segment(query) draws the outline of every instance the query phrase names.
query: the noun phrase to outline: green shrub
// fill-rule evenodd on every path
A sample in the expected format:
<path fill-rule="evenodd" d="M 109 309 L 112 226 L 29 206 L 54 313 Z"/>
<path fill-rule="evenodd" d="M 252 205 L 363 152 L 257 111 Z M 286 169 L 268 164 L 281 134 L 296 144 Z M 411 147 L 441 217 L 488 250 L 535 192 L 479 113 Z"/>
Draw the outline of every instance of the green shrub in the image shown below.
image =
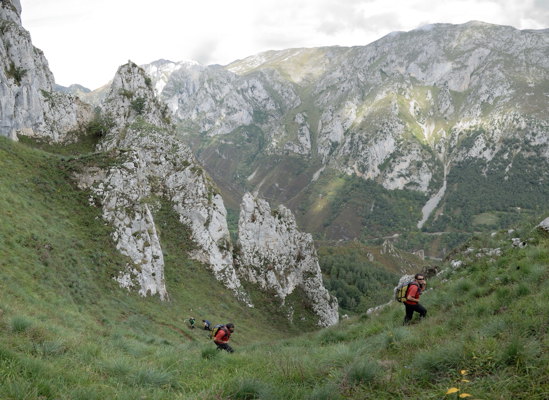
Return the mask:
<path fill-rule="evenodd" d="M 6 74 L 7 77 L 13 79 L 16 83 L 17 85 L 21 85 L 22 80 L 25 75 L 26 75 L 27 71 L 26 69 L 18 67 L 17 68 L 13 62 L 11 62 L 10 65 L 9 69 L 5 70 Z"/>
<path fill-rule="evenodd" d="M 102 115 L 100 112 L 96 112 L 93 119 L 86 125 L 85 130 L 86 133 L 94 137 L 102 137 L 107 134 L 109 130 L 110 130 L 114 127 L 115 123 L 110 117 Z"/>
<path fill-rule="evenodd" d="M 121 96 L 131 100 L 133 98 L 134 94 L 135 93 L 131 91 L 126 89 L 119 89 L 118 94 Z"/>
<path fill-rule="evenodd" d="M 139 97 L 134 100 L 131 101 L 130 105 L 133 110 L 138 114 L 140 115 L 143 113 L 146 103 L 146 99 L 141 97 Z"/>

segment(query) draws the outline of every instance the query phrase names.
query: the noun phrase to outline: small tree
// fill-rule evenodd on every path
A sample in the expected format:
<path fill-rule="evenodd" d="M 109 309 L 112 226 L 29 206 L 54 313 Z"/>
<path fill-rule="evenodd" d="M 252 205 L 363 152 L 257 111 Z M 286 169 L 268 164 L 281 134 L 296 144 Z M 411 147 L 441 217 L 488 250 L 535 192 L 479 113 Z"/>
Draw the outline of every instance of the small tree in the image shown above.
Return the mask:
<path fill-rule="evenodd" d="M 114 121 L 109 117 L 103 115 L 99 109 L 96 108 L 94 118 L 90 121 L 86 127 L 86 133 L 97 137 L 101 137 L 105 135 L 108 131 L 114 127 Z"/>
<path fill-rule="evenodd" d="M 146 99 L 142 97 L 138 97 L 138 98 L 132 101 L 131 102 L 131 108 L 139 115 L 141 115 L 143 112 L 145 107 L 146 101 Z"/>

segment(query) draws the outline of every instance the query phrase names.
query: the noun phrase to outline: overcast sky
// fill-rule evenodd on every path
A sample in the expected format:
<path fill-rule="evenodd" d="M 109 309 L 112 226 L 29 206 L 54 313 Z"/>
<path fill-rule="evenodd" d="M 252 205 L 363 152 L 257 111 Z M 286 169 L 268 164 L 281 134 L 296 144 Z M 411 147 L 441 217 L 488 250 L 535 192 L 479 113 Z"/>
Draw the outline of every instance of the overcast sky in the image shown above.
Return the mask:
<path fill-rule="evenodd" d="M 225 64 L 263 51 L 302 47 L 366 45 L 393 31 L 407 31 L 431 23 L 463 23 L 473 20 L 513 26 L 519 29 L 544 29 L 549 27 L 549 0 L 217 0 L 21 0 L 23 27 L 30 31 L 34 46 L 43 50 L 58 84 L 66 86 L 77 82 L 91 89 L 98 88 L 112 79 L 118 67 L 130 60 L 142 65 L 162 58 L 173 61 L 194 60 L 204 64 Z"/>

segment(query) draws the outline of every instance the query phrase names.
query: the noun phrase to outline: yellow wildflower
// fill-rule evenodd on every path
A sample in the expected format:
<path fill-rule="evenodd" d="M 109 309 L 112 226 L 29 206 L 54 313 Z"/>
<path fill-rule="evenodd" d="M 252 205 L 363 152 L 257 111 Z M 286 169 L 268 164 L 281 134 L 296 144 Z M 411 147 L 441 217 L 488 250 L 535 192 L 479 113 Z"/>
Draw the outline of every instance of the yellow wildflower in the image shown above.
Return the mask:
<path fill-rule="evenodd" d="M 469 383 L 470 381 L 466 379 L 462 379 L 461 382 Z"/>
<path fill-rule="evenodd" d="M 460 371 L 460 374 L 463 375 L 467 375 L 468 373 L 468 371 L 464 369 Z"/>
<path fill-rule="evenodd" d="M 467 393 L 463 393 L 459 395 L 460 398 L 464 398 L 471 397 L 472 395 Z"/>
<path fill-rule="evenodd" d="M 456 393 L 460 390 L 458 388 L 452 387 L 454 388 L 450 388 L 446 393 L 447 395 L 450 394 Z"/>

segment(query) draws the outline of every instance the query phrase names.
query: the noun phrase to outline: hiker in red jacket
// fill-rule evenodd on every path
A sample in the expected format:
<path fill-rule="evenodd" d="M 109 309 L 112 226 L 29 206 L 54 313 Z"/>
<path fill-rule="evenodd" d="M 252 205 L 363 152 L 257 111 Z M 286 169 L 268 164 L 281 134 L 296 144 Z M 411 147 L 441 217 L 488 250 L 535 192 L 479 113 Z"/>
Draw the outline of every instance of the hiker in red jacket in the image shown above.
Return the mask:
<path fill-rule="evenodd" d="M 406 314 L 404 320 L 404 325 L 409 324 L 413 317 L 413 313 L 416 312 L 420 314 L 420 318 L 424 318 L 427 314 L 427 310 L 419 303 L 419 299 L 422 292 L 426 288 L 426 283 L 424 275 L 417 273 L 414 278 L 415 280 L 410 284 L 406 295 L 406 299 L 404 302 L 406 310 Z"/>
<path fill-rule="evenodd" d="M 229 323 L 219 328 L 215 334 L 214 338 L 214 342 L 217 346 L 217 350 L 225 350 L 230 353 L 234 353 L 234 349 L 228 344 L 229 339 L 231 335 L 234 331 L 234 323 Z"/>

